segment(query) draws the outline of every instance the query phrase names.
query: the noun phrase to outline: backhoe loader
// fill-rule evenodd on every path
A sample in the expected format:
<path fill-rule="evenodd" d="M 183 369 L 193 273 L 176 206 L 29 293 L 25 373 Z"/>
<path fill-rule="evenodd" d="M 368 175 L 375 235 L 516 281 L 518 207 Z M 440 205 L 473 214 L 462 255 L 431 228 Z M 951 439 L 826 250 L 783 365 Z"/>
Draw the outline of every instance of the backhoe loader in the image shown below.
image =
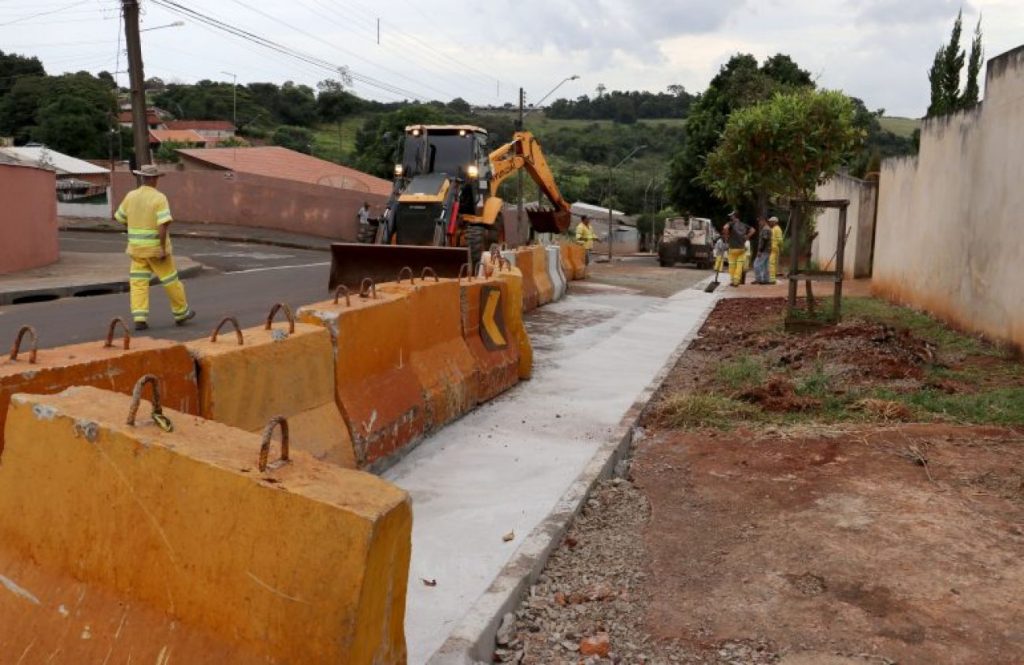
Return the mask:
<path fill-rule="evenodd" d="M 378 281 L 393 280 L 403 267 L 409 267 L 418 275 L 424 267 L 431 267 L 438 276 L 456 277 L 465 264 L 475 267 L 492 244 L 504 242 L 503 201 L 497 194 L 500 184 L 519 169 L 525 169 L 553 205 L 553 210 L 527 210 L 532 230 L 537 233 L 563 233 L 570 224 L 570 204 L 562 198 L 539 144 L 529 131 L 516 131 L 511 141 L 487 153 L 487 130 L 471 125 L 411 125 L 405 130 L 402 160 L 394 166 L 393 188 L 384 213 L 373 225 L 361 230 L 360 243 L 332 243 L 331 290 L 341 285 L 356 289 L 366 276 Z"/>

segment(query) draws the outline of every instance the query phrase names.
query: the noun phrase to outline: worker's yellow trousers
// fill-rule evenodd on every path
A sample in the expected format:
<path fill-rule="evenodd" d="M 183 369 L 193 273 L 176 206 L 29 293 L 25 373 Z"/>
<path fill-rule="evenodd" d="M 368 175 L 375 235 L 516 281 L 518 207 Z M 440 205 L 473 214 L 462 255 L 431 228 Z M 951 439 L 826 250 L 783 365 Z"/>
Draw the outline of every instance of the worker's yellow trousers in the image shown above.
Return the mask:
<path fill-rule="evenodd" d="M 151 278 L 155 275 L 160 281 L 166 291 L 175 320 L 183 320 L 189 311 L 184 288 L 180 281 L 172 256 L 168 256 L 164 259 L 132 257 L 129 278 L 131 308 L 133 320 L 137 322 L 143 322 L 147 320 L 149 312 L 149 287 Z"/>
<path fill-rule="evenodd" d="M 724 255 L 720 255 L 715 257 L 714 268 L 715 272 L 721 272 L 723 267 L 724 259 Z"/>
<path fill-rule="evenodd" d="M 732 285 L 737 286 L 741 283 L 742 276 L 745 268 L 745 250 L 741 248 L 739 249 L 729 249 L 728 254 L 731 281 Z"/>
<path fill-rule="evenodd" d="M 777 280 L 777 274 L 778 260 L 780 253 L 780 248 L 776 247 L 772 247 L 769 257 L 769 261 L 768 282 L 774 284 Z"/>

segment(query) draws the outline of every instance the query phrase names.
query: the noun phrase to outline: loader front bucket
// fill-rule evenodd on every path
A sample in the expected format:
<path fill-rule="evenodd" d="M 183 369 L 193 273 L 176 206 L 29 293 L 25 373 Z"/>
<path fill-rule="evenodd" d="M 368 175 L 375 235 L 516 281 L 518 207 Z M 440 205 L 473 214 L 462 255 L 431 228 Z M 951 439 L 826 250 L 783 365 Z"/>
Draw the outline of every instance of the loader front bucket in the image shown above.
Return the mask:
<path fill-rule="evenodd" d="M 532 228 L 535 233 L 563 233 L 568 229 L 571 219 L 571 213 L 566 211 L 542 210 L 544 209 L 535 210 L 527 209 L 526 211 Z"/>
<path fill-rule="evenodd" d="M 368 277 L 377 282 L 395 281 L 403 267 L 410 267 L 417 279 L 425 267 L 431 267 L 439 277 L 458 277 L 460 268 L 471 261 L 468 248 L 398 245 L 388 245 L 345 243 L 331 243 L 331 269 L 328 289 L 332 291 L 340 285 L 345 285 L 354 293 L 359 289 L 363 279 Z"/>

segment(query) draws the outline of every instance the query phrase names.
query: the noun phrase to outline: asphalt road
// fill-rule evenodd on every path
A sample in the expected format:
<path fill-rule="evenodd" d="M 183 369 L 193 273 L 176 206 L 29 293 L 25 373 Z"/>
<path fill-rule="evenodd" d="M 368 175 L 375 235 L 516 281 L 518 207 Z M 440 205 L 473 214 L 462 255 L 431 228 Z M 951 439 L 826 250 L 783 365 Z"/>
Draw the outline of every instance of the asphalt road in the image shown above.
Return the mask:
<path fill-rule="evenodd" d="M 222 272 L 234 272 L 263 269 L 274 267 L 308 265 L 330 261 L 328 252 L 287 248 L 257 244 L 243 243 L 174 236 L 172 232 L 174 251 L 176 255 L 188 257 L 214 270 Z M 60 237 L 60 247 L 62 251 L 110 253 L 124 252 L 126 235 L 117 233 L 75 232 L 61 232 Z"/>
<path fill-rule="evenodd" d="M 198 316 L 187 325 L 181 327 L 174 325 L 166 296 L 160 287 L 151 287 L 150 326 L 146 336 L 180 340 L 194 339 L 209 333 L 224 316 L 234 315 L 244 327 L 260 324 L 275 302 L 284 302 L 294 307 L 328 298 L 329 254 L 325 252 L 287 249 L 260 245 L 183 238 L 173 240 L 176 253 L 189 256 L 211 267 L 199 276 L 184 281 L 188 299 Z M 110 319 L 119 316 L 130 322 L 128 293 L 79 298 L 65 298 L 53 301 L 0 307 L 0 343 L 6 344 L 13 339 L 19 327 L 27 324 L 35 327 L 40 337 L 40 349 L 102 338 Z M 123 237 L 117 234 L 62 233 L 61 245 L 64 250 L 106 252 L 123 251 Z"/>

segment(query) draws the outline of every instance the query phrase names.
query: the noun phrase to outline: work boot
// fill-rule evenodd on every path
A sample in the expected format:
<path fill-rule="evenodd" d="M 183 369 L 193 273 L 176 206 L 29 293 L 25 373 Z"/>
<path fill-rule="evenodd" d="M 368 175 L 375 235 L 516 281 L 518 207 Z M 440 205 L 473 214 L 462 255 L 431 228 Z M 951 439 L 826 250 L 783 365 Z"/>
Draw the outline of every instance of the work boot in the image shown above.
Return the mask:
<path fill-rule="evenodd" d="M 187 324 L 187 322 L 194 318 L 196 314 L 194 310 L 189 309 L 186 315 L 181 318 L 176 320 L 175 324 L 179 326 L 183 326 Z"/>
<path fill-rule="evenodd" d="M 149 326 L 146 321 L 134 321 L 134 330 L 139 331 L 147 330 Z"/>

